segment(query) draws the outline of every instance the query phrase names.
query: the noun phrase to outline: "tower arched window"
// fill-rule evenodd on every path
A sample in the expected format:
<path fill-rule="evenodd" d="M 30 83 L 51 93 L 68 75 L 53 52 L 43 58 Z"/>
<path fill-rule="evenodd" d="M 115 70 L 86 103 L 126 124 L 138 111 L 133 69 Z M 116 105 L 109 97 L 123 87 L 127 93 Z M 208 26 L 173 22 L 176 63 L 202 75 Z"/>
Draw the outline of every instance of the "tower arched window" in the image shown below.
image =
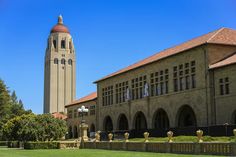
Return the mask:
<path fill-rule="evenodd" d="M 58 64 L 58 59 L 56 57 L 54 60 L 54 64 Z"/>
<path fill-rule="evenodd" d="M 54 48 L 57 48 L 57 44 L 56 40 L 53 40 L 53 44 Z"/>
<path fill-rule="evenodd" d="M 70 65 L 72 65 L 72 60 L 70 58 L 68 61 L 69 66 Z"/>
<path fill-rule="evenodd" d="M 70 40 L 69 45 L 70 53 L 72 53 L 72 42 Z"/>
<path fill-rule="evenodd" d="M 70 40 L 69 45 L 69 49 L 73 48 L 72 47 L 72 44 Z"/>
<path fill-rule="evenodd" d="M 61 48 L 64 49 L 65 49 L 65 40 L 61 40 Z"/>
<path fill-rule="evenodd" d="M 62 62 L 60 63 L 65 65 L 65 59 L 62 59 L 61 61 Z"/>

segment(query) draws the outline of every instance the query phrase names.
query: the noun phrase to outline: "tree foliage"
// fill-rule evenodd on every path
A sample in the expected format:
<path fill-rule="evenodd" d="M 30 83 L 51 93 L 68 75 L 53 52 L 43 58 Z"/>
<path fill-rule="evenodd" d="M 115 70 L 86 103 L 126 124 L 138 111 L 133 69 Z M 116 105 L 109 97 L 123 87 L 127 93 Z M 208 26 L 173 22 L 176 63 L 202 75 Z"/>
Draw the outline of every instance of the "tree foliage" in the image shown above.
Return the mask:
<path fill-rule="evenodd" d="M 31 110 L 27 110 L 27 111 L 24 109 L 23 104 L 21 100 L 18 101 L 18 99 L 16 95 L 16 93 L 14 90 L 11 94 L 10 92 L 5 84 L 3 80 L 0 79 L 0 140 L 3 139 L 5 135 L 3 133 L 2 126 L 9 120 L 15 117 L 15 116 L 19 116 L 25 114 L 29 114 L 33 112 Z"/>
<path fill-rule="evenodd" d="M 5 124 L 3 128 L 3 132 L 6 136 L 7 140 L 28 141 L 48 141 L 57 140 L 61 138 L 65 135 L 67 130 L 66 123 L 64 120 L 54 118 L 52 115 L 48 114 L 37 115 L 31 114 L 23 114 L 25 115 L 18 116 L 10 120 Z"/>

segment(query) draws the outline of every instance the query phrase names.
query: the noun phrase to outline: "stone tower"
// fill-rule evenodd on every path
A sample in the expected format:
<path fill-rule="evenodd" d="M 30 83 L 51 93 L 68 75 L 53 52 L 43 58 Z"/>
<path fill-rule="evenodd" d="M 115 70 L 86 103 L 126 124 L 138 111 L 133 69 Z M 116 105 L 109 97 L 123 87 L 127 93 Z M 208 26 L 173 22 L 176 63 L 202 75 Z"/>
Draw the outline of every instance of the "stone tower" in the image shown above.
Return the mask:
<path fill-rule="evenodd" d="M 68 104 L 75 99 L 75 86 L 76 80 L 75 82 L 76 72 L 75 68 L 76 66 L 76 62 L 75 51 L 72 38 L 67 27 L 63 23 L 63 19 L 61 15 L 58 18 L 58 22 L 51 30 L 48 40 L 46 52 L 45 57 L 44 92 L 44 113 L 66 112 L 65 105 Z"/>

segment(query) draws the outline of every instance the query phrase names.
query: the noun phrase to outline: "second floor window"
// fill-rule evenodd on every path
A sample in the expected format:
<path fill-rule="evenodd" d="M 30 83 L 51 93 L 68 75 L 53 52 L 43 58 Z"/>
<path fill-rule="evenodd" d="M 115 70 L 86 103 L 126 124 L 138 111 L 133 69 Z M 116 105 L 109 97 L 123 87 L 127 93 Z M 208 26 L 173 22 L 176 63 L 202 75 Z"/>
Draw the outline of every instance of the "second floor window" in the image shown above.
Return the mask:
<path fill-rule="evenodd" d="M 220 90 L 219 88 L 220 92 L 220 95 L 228 95 L 230 93 L 229 84 L 229 78 L 227 77 L 225 78 L 223 78 L 219 79 L 219 84 Z"/>

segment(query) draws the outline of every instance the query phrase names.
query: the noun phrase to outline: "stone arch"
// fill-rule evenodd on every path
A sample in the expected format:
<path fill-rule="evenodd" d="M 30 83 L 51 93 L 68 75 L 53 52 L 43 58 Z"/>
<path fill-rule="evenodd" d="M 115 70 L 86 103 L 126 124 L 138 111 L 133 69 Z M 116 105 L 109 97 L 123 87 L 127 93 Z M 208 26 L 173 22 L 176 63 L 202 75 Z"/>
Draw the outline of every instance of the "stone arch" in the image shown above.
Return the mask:
<path fill-rule="evenodd" d="M 235 110 L 232 115 L 231 122 L 232 124 L 236 124 L 236 110 Z"/>
<path fill-rule="evenodd" d="M 146 118 L 143 112 L 142 111 L 138 111 L 135 115 L 134 117 L 134 121 L 133 125 L 134 123 L 134 128 L 137 130 L 143 129 L 147 129 L 147 123 Z"/>
<path fill-rule="evenodd" d="M 78 129 L 76 125 L 74 127 L 73 133 L 74 131 L 74 138 L 78 138 Z"/>
<path fill-rule="evenodd" d="M 54 60 L 54 64 L 58 64 L 58 58 L 55 58 Z"/>
<path fill-rule="evenodd" d="M 90 132 L 95 132 L 95 125 L 92 123 L 90 126 Z"/>
<path fill-rule="evenodd" d="M 68 62 L 69 65 L 72 65 L 72 59 L 69 59 Z"/>
<path fill-rule="evenodd" d="M 156 110 L 153 117 L 153 128 L 157 129 L 161 128 L 159 129 L 168 129 L 169 127 L 169 118 L 166 111 L 164 109 L 160 108 Z"/>
<path fill-rule="evenodd" d="M 117 129 L 120 130 L 128 130 L 129 128 L 128 120 L 125 114 L 120 114 L 117 121 Z"/>
<path fill-rule="evenodd" d="M 184 127 L 197 126 L 197 119 L 194 111 L 193 108 L 188 105 L 182 105 L 184 106 L 180 107 L 177 113 L 176 120 L 176 126 L 180 127 Z"/>
<path fill-rule="evenodd" d="M 103 127 L 105 131 L 112 131 L 113 129 L 113 124 L 112 120 L 110 116 L 106 116 L 104 119 L 103 124 L 104 127 Z"/>
<path fill-rule="evenodd" d="M 61 60 L 61 64 L 65 65 L 65 61 L 66 62 L 64 58 L 62 59 Z"/>
<path fill-rule="evenodd" d="M 69 139 L 72 138 L 73 138 L 72 126 L 69 126 L 68 133 Z"/>

